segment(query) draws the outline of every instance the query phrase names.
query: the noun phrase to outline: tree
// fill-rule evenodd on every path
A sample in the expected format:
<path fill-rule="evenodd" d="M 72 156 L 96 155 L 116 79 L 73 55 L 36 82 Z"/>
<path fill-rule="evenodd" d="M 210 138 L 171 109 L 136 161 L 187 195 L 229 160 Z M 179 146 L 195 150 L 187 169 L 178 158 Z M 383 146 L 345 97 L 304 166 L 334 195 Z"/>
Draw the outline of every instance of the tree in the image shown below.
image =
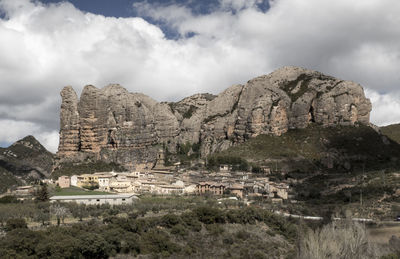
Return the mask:
<path fill-rule="evenodd" d="M 49 200 L 49 195 L 47 187 L 47 184 L 43 184 L 38 191 L 37 191 L 35 196 L 36 200 L 44 202 Z"/>
<path fill-rule="evenodd" d="M 314 231 L 310 230 L 305 236 L 300 239 L 299 252 L 299 258 L 315 259 L 332 258 L 348 258 L 350 259 L 375 258 L 373 248 L 367 237 L 365 226 L 356 222 L 348 221 L 346 222 L 333 222 Z"/>
<path fill-rule="evenodd" d="M 51 208 L 52 213 L 56 216 L 57 220 L 57 226 L 61 225 L 60 224 L 60 220 L 62 220 L 63 225 L 64 224 L 64 220 L 65 218 L 68 214 L 68 209 L 64 207 L 59 204 L 53 204 Z"/>
<path fill-rule="evenodd" d="M 79 218 L 79 221 L 82 221 L 85 216 L 86 218 L 89 214 L 86 208 L 86 206 L 85 204 L 69 203 L 68 206 L 71 213 L 74 218 Z"/>
<path fill-rule="evenodd" d="M 35 218 L 35 220 L 42 223 L 42 225 L 45 225 L 45 222 L 50 220 L 50 204 L 45 202 L 42 202 L 37 204 L 37 208 Z"/>

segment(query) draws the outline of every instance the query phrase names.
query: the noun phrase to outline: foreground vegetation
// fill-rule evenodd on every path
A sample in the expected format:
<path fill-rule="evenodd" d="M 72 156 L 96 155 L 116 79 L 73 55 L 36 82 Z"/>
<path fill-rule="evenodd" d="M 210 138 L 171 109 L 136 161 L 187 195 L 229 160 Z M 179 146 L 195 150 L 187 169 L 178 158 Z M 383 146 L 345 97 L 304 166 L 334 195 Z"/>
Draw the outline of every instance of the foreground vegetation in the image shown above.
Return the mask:
<path fill-rule="evenodd" d="M 11 216 L 3 223 L 6 234 L 0 241 L 0 258 L 7 258 L 106 258 L 112 256 L 127 254 L 132 256 L 143 255 L 149 255 L 165 257 L 193 257 L 272 258 L 287 257 L 294 254 L 294 243 L 297 234 L 295 224 L 266 210 L 238 206 L 239 204 L 230 203 L 222 206 L 211 200 L 194 197 L 175 197 L 170 199 L 154 197 L 145 197 L 134 206 L 79 206 L 75 204 L 61 204 L 48 206 L 49 213 L 54 217 L 59 217 L 56 210 L 61 207 L 65 208 L 64 212 L 68 211 L 77 217 L 81 217 L 82 222 L 64 226 L 61 219 L 58 225 L 37 230 L 28 229 L 25 219 L 31 221 L 31 215 L 26 210 L 25 215 L 17 213 L 19 217 Z M 16 208 L 20 204 L 7 204 L 8 208 L 2 207 L 1 212 L 12 207 Z M 30 204 L 37 208 L 48 205 Z M 85 215 L 79 215 L 79 211 L 85 211 Z M 32 221 L 37 220 L 36 216 L 32 216 Z"/>
<path fill-rule="evenodd" d="M 350 221 L 333 223 L 323 226 L 324 222 L 306 222 L 278 216 L 269 209 L 264 209 L 259 206 L 246 206 L 239 201 L 231 200 L 220 202 L 211 197 L 189 196 L 174 197 L 144 196 L 134 204 L 112 207 L 108 205 L 96 206 L 86 206 L 73 203 L 63 204 L 59 203 L 35 202 L 18 203 L 15 199 L 8 199 L 6 204 L 0 204 L 0 224 L 5 234 L 0 239 L 0 258 L 130 258 L 140 256 L 155 258 L 288 258 L 378 258 L 384 255 L 388 258 L 398 258 L 400 252 L 397 246 L 399 239 L 394 236 L 388 245 L 377 246 L 367 241 L 365 233 L 365 226 L 351 223 Z M 329 256 L 325 251 L 329 251 L 334 257 Z"/>

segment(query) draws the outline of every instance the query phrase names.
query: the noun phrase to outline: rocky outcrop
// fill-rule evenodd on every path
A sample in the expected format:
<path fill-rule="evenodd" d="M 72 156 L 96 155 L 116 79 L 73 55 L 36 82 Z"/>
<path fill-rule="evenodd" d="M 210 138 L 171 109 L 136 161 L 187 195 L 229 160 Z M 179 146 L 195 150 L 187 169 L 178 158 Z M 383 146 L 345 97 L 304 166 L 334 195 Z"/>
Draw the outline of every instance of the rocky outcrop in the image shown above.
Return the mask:
<path fill-rule="evenodd" d="M 368 124 L 372 104 L 365 96 L 361 86 L 353 82 L 340 80 L 317 72 L 296 67 L 284 67 L 270 74 L 255 78 L 242 85 L 233 85 L 217 96 L 206 94 L 197 94 L 176 103 L 160 103 L 142 94 L 130 93 L 119 85 L 110 85 L 100 90 L 92 86 L 85 86 L 79 101 L 72 87 L 66 87 L 62 91 L 60 142 L 58 155 L 62 158 L 82 157 L 82 154 L 107 161 L 120 163 L 130 168 L 134 168 L 146 164 L 150 165 L 156 161 L 158 151 L 161 147 L 175 153 L 178 145 L 186 143 L 200 143 L 200 152 L 204 156 L 261 134 L 281 135 L 291 128 L 304 128 L 313 122 L 324 126 L 341 125 Z"/>

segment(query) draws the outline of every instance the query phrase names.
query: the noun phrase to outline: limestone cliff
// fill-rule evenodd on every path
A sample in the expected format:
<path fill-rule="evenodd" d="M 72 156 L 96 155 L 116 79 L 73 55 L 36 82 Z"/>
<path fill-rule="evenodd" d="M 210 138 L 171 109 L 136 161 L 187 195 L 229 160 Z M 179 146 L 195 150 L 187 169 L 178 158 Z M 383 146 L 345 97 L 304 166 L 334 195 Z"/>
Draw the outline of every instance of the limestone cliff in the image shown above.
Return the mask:
<path fill-rule="evenodd" d="M 244 85 L 233 85 L 217 96 L 206 94 L 198 94 L 184 99 L 176 103 L 160 103 L 142 94 L 130 93 L 120 85 L 110 85 L 100 90 L 92 86 L 86 86 L 79 100 L 72 87 L 65 87 L 62 91 L 61 119 L 59 157 L 66 159 L 81 159 L 87 156 L 111 162 L 117 162 L 131 168 L 145 165 L 150 166 L 156 161 L 157 153 L 161 146 L 174 153 L 178 144 L 188 143 L 200 143 L 200 151 L 203 156 L 213 152 L 225 149 L 237 143 L 261 134 L 281 135 L 291 128 L 304 128 L 312 122 L 325 126 L 338 125 L 369 124 L 369 116 L 371 109 L 371 103 L 365 96 L 361 86 L 353 82 L 340 80 L 317 72 L 296 67 L 284 67 L 270 74 L 252 79 Z"/>

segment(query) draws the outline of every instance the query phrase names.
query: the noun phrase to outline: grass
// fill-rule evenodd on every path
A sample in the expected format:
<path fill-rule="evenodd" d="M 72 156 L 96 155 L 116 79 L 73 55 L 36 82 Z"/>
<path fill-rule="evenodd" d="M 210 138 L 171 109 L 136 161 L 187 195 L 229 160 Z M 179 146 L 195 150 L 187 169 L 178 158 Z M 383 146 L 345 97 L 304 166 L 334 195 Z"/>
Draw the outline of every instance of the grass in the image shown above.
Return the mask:
<path fill-rule="evenodd" d="M 99 191 L 90 191 L 82 188 L 76 187 L 71 187 L 67 188 L 63 188 L 59 191 L 54 191 L 51 193 L 55 196 L 65 196 L 82 195 L 110 195 L 111 193 Z"/>
<path fill-rule="evenodd" d="M 371 227 L 367 229 L 368 236 L 370 240 L 376 243 L 385 244 L 387 244 L 390 239 L 393 235 L 399 235 L 400 231 L 400 224 L 392 226 Z"/>
<path fill-rule="evenodd" d="M 68 176 L 85 174 L 89 174 L 97 172 L 107 172 L 111 171 L 120 172 L 126 171 L 126 170 L 123 166 L 113 163 L 108 163 L 100 161 L 96 161 L 96 162 L 68 163 L 62 163 L 59 167 L 54 170 L 51 176 L 51 178 L 56 179 L 58 179 L 58 177 L 63 175 Z"/>

